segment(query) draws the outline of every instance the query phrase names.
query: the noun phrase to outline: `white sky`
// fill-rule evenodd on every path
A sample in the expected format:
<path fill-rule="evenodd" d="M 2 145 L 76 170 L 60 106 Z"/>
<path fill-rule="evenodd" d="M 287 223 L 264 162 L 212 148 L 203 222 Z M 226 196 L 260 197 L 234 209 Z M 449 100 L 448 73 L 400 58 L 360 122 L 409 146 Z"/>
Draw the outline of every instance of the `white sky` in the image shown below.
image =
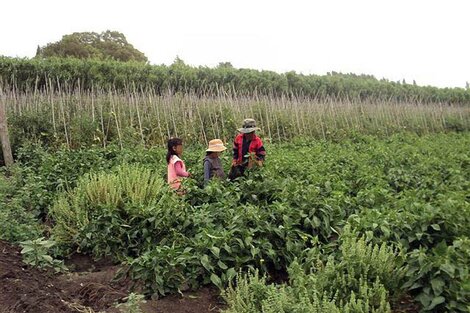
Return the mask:
<path fill-rule="evenodd" d="M 442 87 L 464 87 L 466 81 L 470 81 L 470 0 L 356 0 L 301 0 L 272 1 L 258 0 L 165 0 L 92 0 L 69 1 L 65 0 L 3 0 L 0 7 L 0 55 L 24 57 L 34 57 L 37 46 L 60 40 L 63 35 L 75 32 L 115 30 L 124 33 L 128 41 L 147 56 L 152 64 L 171 64 L 177 55 L 189 65 L 214 67 L 220 62 L 231 62 L 234 67 L 272 70 L 278 72 L 294 71 L 306 74 L 324 74 L 330 71 L 372 74 L 378 78 L 387 78 L 395 81 L 405 78 L 410 84 L 414 79 L 420 85 L 432 85 Z"/>

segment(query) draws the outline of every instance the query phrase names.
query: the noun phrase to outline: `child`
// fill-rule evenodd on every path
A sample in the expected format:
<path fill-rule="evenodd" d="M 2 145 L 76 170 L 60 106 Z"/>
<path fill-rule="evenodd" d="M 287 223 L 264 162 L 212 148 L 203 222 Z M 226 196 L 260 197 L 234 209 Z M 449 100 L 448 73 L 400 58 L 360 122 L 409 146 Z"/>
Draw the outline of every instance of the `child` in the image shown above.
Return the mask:
<path fill-rule="evenodd" d="M 203 161 L 204 167 L 204 182 L 205 186 L 214 176 L 221 179 L 225 179 L 225 175 L 221 161 L 219 157 L 220 153 L 227 149 L 223 144 L 223 142 L 219 139 L 214 139 L 209 142 L 209 146 L 206 152 L 206 156 Z"/>
<path fill-rule="evenodd" d="M 166 158 L 168 166 L 168 182 L 171 188 L 175 190 L 180 190 L 181 187 L 182 177 L 190 177 L 190 173 L 186 171 L 185 163 L 180 159 L 183 152 L 182 139 L 177 138 L 173 138 L 168 141 L 168 150 Z"/>

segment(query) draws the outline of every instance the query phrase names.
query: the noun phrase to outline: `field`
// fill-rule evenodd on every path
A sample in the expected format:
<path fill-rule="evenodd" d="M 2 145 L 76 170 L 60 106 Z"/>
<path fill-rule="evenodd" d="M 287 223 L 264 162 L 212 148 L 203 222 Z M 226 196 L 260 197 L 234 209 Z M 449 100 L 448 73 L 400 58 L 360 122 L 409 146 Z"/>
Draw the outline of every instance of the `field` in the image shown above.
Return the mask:
<path fill-rule="evenodd" d="M 408 115 L 395 106 L 388 110 L 384 104 L 374 107 L 389 113 L 356 120 L 359 115 L 340 113 L 329 116 L 341 133 L 331 126 L 324 138 L 319 121 L 327 125 L 325 116 L 285 110 L 275 104 L 262 121 L 268 155 L 265 167 L 254 170 L 245 178 L 234 182 L 214 182 L 202 189 L 202 160 L 204 153 L 204 138 L 219 136 L 229 140 L 243 111 L 217 119 L 220 133 L 213 127 L 204 135 L 199 131 L 207 123 L 192 119 L 174 119 L 188 143 L 183 156 L 194 177 L 184 182 L 188 193 L 181 197 L 169 191 L 163 179 L 166 168 L 162 144 L 166 131 L 154 137 L 145 137 L 137 130 L 137 141 L 123 135 L 126 129 L 139 129 L 139 119 L 129 119 L 140 115 L 142 123 L 146 112 L 118 115 L 115 130 L 123 133 L 104 144 L 103 137 L 94 142 L 87 132 L 59 132 L 60 119 L 57 114 L 56 126 L 45 127 L 43 133 L 31 132 L 28 139 L 15 146 L 17 164 L 0 175 L 0 239 L 21 245 L 23 261 L 49 272 L 28 268 L 35 281 L 46 275 L 64 302 L 30 290 L 9 288 L 13 283 L 27 279 L 8 266 L 1 266 L 4 311 L 20 309 L 33 313 L 40 304 L 52 303 L 49 312 L 117 312 L 116 302 L 125 303 L 119 308 L 133 312 L 140 300 L 139 293 L 148 296 L 143 311 L 172 312 L 205 312 L 221 310 L 232 312 L 469 312 L 470 216 L 470 138 L 466 111 L 453 108 L 413 108 L 418 113 Z M 284 114 L 288 123 L 303 115 L 297 124 L 285 124 L 286 131 L 277 137 L 276 124 L 283 116 L 273 114 L 274 109 Z M 170 109 L 185 113 L 198 106 L 182 96 L 182 106 Z M 20 121 L 25 121 L 26 113 L 12 117 L 13 132 L 18 137 Z M 16 254 L 14 261 L 1 260 L 0 265 L 19 263 L 19 252 L 0 255 L 4 258 Z M 218 111 L 209 110 L 219 103 L 201 99 L 214 119 Z M 237 112 L 238 102 L 231 106 L 226 103 L 220 108 Z M 31 301 L 12 297 L 22 290 Z M 222 159 L 228 171 L 230 153 L 226 153 Z M 451 120 L 465 129 L 448 129 Z M 2 241 L 3 251 L 17 249 Z M 153 127 L 168 127 L 174 132 L 169 124 L 157 123 Z M 298 136 L 286 135 L 292 126 Z M 304 104 L 297 109 L 314 110 Z M 91 263 L 79 269 L 84 259 Z M 356 121 L 357 129 L 346 128 Z M 323 103 L 316 111 L 329 107 Z M 108 277 L 95 278 L 101 272 Z M 411 130 L 400 129 L 406 124 Z M 372 109 L 370 104 L 361 107 Z"/>
<path fill-rule="evenodd" d="M 0 101 L 5 104 L 15 165 L 0 168 L 0 312 L 223 312 L 227 313 L 374 312 L 470 312 L 470 90 L 427 87 L 376 79 L 372 76 L 334 73 L 322 76 L 237 69 L 231 67 L 193 68 L 181 62 L 166 66 L 73 59 L 27 60 L 0 58 Z M 251 170 L 244 178 L 234 181 L 214 181 L 203 187 L 203 159 L 208 141 L 218 137 L 230 146 L 244 117 L 256 118 L 268 154 L 265 166 Z M 185 150 L 183 157 L 193 177 L 184 181 L 185 194 L 180 196 L 169 189 L 166 182 L 165 143 L 170 136 L 183 137 Z M 226 173 L 231 163 L 230 148 L 222 157 Z"/>

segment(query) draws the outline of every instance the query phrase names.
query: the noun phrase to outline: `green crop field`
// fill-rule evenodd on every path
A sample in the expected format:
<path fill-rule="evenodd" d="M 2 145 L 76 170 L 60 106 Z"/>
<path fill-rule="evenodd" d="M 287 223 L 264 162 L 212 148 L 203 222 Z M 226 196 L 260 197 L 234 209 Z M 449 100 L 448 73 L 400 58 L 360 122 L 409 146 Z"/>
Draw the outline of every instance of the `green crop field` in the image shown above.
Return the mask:
<path fill-rule="evenodd" d="M 470 185 L 470 135 L 465 133 L 433 133 L 419 136 L 411 133 L 394 134 L 383 138 L 367 135 L 358 135 L 339 140 L 296 139 L 288 143 L 267 144 L 268 155 L 265 167 L 253 171 L 244 179 L 233 182 L 213 182 L 202 189 L 202 170 L 203 146 L 193 145 L 185 149 L 184 158 L 194 177 L 184 182 L 188 192 L 183 198 L 170 191 L 163 179 L 166 169 L 164 158 L 165 151 L 160 147 L 121 148 L 119 144 L 71 150 L 65 147 L 52 150 L 33 144 L 23 145 L 17 152 L 18 165 L 3 174 L 0 183 L 1 204 L 0 221 L 0 237 L 14 242 L 37 239 L 47 232 L 55 245 L 47 252 L 57 260 L 77 249 L 97 257 L 107 256 L 128 266 L 127 275 L 140 283 L 141 292 L 147 294 L 166 294 L 213 284 L 221 289 L 228 304 L 227 312 L 391 312 L 404 294 L 413 296 L 425 312 L 467 312 L 469 307 L 470 215 L 469 195 Z M 37 260 L 40 264 L 59 267 L 58 263 Z M 54 221 L 46 224 L 37 222 L 37 216 Z M 222 158 L 228 171 L 230 152 Z"/>
<path fill-rule="evenodd" d="M 141 301 L 144 296 L 149 300 L 170 295 L 214 289 L 222 298 L 224 313 L 375 312 L 470 312 L 470 94 L 468 89 L 443 89 L 383 81 L 367 76 L 333 74 L 322 77 L 227 68 L 193 68 L 181 63 L 167 67 L 109 61 L 51 60 L 21 60 L 0 57 L 0 100 L 5 104 L 15 165 L 0 168 L 0 244 L 21 246 L 23 262 L 31 266 L 65 273 L 72 256 L 79 255 L 109 261 L 120 269 L 115 278 L 130 283 L 126 305 Z M 255 118 L 267 151 L 265 166 L 250 170 L 245 177 L 232 181 L 213 181 L 203 186 L 203 160 L 208 140 L 221 138 L 229 148 L 221 158 L 227 172 L 232 161 L 231 144 L 244 118 Z M 172 136 L 182 137 L 185 149 L 182 157 L 193 176 L 183 182 L 185 195 L 179 195 L 169 189 L 166 180 L 165 142 Z M 80 299 L 60 296 L 74 312 L 94 312 L 84 299 L 87 290 L 80 289 Z M 94 282 L 95 306 L 100 292 L 117 295 L 114 289 Z M 1 269 L 0 277 L 9 279 L 13 269 Z M 17 279 L 4 284 L 8 289 Z M 2 259 L 0 265 L 13 263 Z"/>

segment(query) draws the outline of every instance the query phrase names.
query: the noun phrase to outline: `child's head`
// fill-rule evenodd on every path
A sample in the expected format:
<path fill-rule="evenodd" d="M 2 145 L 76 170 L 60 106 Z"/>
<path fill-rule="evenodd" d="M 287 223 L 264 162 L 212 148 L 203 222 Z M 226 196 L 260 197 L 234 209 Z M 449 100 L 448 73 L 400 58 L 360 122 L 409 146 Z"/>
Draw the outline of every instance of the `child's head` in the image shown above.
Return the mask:
<path fill-rule="evenodd" d="M 172 138 L 168 140 L 167 146 L 168 150 L 166 159 L 167 161 L 168 164 L 172 155 L 176 155 L 181 156 L 182 152 L 183 152 L 182 139 L 178 138 Z"/>
<path fill-rule="evenodd" d="M 214 139 L 209 142 L 208 150 L 207 148 L 206 153 L 207 156 L 217 157 L 219 156 L 221 152 L 225 151 L 227 149 L 224 145 L 221 139 Z"/>

